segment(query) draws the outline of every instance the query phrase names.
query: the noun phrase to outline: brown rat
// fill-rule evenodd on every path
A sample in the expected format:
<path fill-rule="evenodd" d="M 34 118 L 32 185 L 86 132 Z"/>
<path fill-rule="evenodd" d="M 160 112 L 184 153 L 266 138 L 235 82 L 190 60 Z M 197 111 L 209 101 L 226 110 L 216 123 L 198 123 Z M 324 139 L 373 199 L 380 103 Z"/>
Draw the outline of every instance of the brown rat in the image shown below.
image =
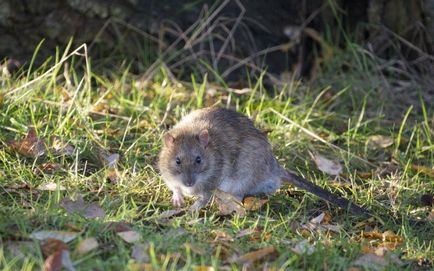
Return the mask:
<path fill-rule="evenodd" d="M 257 129 L 249 118 L 235 111 L 219 108 L 205 108 L 192 112 L 179 121 L 164 137 L 164 143 L 159 158 L 159 168 L 163 179 L 173 193 L 172 200 L 173 205 L 182 206 L 184 196 L 195 196 L 199 198 L 189 209 L 194 210 L 199 209 L 207 204 L 214 190 L 218 189 L 231 194 L 242 200 L 247 195 L 264 194 L 271 194 L 280 188 L 281 184 L 285 181 L 314 194 L 321 198 L 357 214 L 365 214 L 369 211 L 351 203 L 347 200 L 331 193 L 281 167 L 273 154 L 271 146 L 266 136 Z"/>

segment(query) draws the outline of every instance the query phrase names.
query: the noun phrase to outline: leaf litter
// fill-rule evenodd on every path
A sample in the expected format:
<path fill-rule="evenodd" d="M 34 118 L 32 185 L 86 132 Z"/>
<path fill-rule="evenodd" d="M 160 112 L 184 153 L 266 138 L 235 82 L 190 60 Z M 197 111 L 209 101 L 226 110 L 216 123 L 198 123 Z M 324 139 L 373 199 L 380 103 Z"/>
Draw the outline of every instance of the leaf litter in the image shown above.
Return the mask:
<path fill-rule="evenodd" d="M 310 152 L 309 152 L 316 165 L 319 170 L 332 176 L 339 176 L 342 172 L 342 166 L 339 162 L 333 161 L 324 157 L 324 156 L 318 154 L 314 154 Z"/>
<path fill-rule="evenodd" d="M 86 203 L 83 198 L 82 195 L 77 195 L 77 197 L 75 201 L 69 198 L 65 197 L 65 198 L 61 200 L 60 205 L 61 206 L 68 212 L 66 213 L 72 214 L 76 213 L 86 218 L 91 218 L 89 219 L 98 218 L 103 218 L 105 215 L 105 211 L 100 207 L 98 203 L 95 202 L 91 203 Z"/>

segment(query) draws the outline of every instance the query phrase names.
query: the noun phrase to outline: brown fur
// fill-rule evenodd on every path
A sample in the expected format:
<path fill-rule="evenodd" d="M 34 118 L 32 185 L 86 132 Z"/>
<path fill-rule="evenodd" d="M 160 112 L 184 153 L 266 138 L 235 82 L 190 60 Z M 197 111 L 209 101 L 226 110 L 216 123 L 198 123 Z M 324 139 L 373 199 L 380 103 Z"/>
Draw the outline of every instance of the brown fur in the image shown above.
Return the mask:
<path fill-rule="evenodd" d="M 214 190 L 218 188 L 241 199 L 245 196 L 263 193 L 269 194 L 275 192 L 281 185 L 281 181 L 286 181 L 315 194 L 322 198 L 345 208 L 351 205 L 350 210 L 359 214 L 362 209 L 335 195 L 283 169 L 278 163 L 272 152 L 271 146 L 264 134 L 254 127 L 253 122 L 245 116 L 232 110 L 217 108 L 206 108 L 191 112 L 186 116 L 165 135 L 164 142 L 159 158 L 159 168 L 164 181 L 173 193 L 172 201 L 174 205 L 179 206 L 183 204 L 183 195 L 200 197 L 191 208 L 196 209 L 203 207 L 208 201 Z"/>

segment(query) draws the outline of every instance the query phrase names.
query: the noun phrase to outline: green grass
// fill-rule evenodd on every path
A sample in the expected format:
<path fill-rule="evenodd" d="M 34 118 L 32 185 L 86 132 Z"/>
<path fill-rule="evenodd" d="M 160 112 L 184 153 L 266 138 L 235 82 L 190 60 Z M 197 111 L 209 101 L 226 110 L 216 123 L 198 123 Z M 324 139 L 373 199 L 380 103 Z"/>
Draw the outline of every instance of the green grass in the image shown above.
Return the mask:
<path fill-rule="evenodd" d="M 8 251 L 7 243 L 19 240 L 28 240 L 30 233 L 37 230 L 69 230 L 68 225 L 74 225 L 81 230 L 80 236 L 68 244 L 76 270 L 115 270 L 132 269 L 131 246 L 106 228 L 107 222 L 120 221 L 131 223 L 133 229 L 141 233 L 152 266 L 157 270 L 191 270 L 201 265 L 230 270 L 242 269 L 242 265 L 228 261 L 234 255 L 241 255 L 272 244 L 278 252 L 274 257 L 255 262 L 253 267 L 267 266 L 275 268 L 309 270 L 346 270 L 363 252 L 362 232 L 376 229 L 380 232 L 391 230 L 402 238 L 404 242 L 391 252 L 400 257 L 404 265 L 390 264 L 389 269 L 416 269 L 418 258 L 433 259 L 434 223 L 426 221 L 430 208 L 421 208 L 420 198 L 423 193 L 433 193 L 433 176 L 413 169 L 415 165 L 430 167 L 434 164 L 433 109 L 427 102 L 420 107 L 422 111 L 395 104 L 393 109 L 402 113 L 391 121 L 388 114 L 388 100 L 378 98 L 382 81 L 367 64 L 354 64 L 354 69 L 346 72 L 337 72 L 338 63 L 331 63 L 322 70 L 316 84 L 295 84 L 293 90 L 283 89 L 280 95 L 272 97 L 263 89 L 261 78 L 252 80 L 251 93 L 239 95 L 221 90 L 214 97 L 206 93 L 206 84 L 192 76 L 192 88 L 171 82 L 164 70 L 156 74 L 151 82 L 142 83 L 126 69 L 100 73 L 92 70 L 92 64 L 84 57 L 57 54 L 55 64 L 48 62 L 40 68 L 7 78 L 1 78 L 0 135 L 0 267 L 5 270 L 24 270 L 41 269 L 45 260 L 37 247 L 21 258 Z M 328 205 L 314 196 L 290 187 L 284 187 L 269 198 L 269 202 L 259 210 L 250 212 L 245 216 L 219 216 L 214 206 L 198 214 L 190 214 L 163 221 L 159 218 L 162 212 L 170 209 L 170 193 L 162 181 L 156 168 L 156 161 L 164 131 L 191 110 L 206 105 L 228 106 L 255 118 L 256 126 L 269 131 L 268 136 L 281 163 L 316 183 L 346 197 L 371 210 L 374 218 L 360 218 Z M 23 138 L 29 127 L 35 127 L 39 138 L 47 139 L 56 135 L 77 148 L 73 156 L 49 155 L 45 158 L 26 158 L 10 150 L 8 141 Z M 333 188 L 329 183 L 331 178 L 318 170 L 309 155 L 309 151 L 316 151 L 342 163 L 351 188 Z M 107 214 L 103 219 L 88 219 L 68 213 L 59 205 L 61 198 L 81 193 L 87 202 L 98 202 Z M 328 233 L 315 230 L 308 234 L 295 229 L 324 211 L 330 212 L 333 224 L 341 225 L 340 233 Z M 95 150 L 100 148 L 121 155 L 117 168 L 120 176 L 117 184 L 107 181 L 106 170 L 95 158 Z M 260 233 L 252 240 L 250 235 L 230 241 L 215 241 L 216 231 L 223 231 L 232 236 L 245 229 L 253 229 Z M 74 252 L 78 242 L 88 237 L 96 237 L 100 247 L 82 256 Z M 368 147 L 367 140 L 372 135 L 391 136 L 395 140 L 393 145 L 384 149 Z M 49 161 L 62 164 L 63 171 L 51 175 L 33 173 L 36 166 Z M 397 173 L 377 174 L 361 178 L 356 174 L 374 171 L 393 161 L 397 166 Z M 294 253 L 290 248 L 302 240 L 307 240 L 315 247 L 312 255 Z M 50 181 L 66 186 L 66 191 L 41 191 L 34 188 Z M 285 118 L 305 128 L 330 144 L 324 144 L 290 123 Z M 354 54 L 342 52 L 342 59 Z M 15 188 L 21 184 L 27 184 L 28 188 Z M 64 102 L 65 93 L 69 94 L 69 100 Z M 374 167 L 359 159 L 369 160 Z M 77 65 L 63 66 L 66 62 Z"/>

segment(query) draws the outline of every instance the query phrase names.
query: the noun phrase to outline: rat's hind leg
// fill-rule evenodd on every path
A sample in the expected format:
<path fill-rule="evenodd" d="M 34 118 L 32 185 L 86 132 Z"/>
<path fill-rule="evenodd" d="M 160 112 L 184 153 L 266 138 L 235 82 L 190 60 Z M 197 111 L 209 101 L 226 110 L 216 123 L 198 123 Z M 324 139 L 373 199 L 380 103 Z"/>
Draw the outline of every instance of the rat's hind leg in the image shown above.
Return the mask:
<path fill-rule="evenodd" d="M 260 194 L 271 194 L 275 192 L 276 190 L 280 188 L 281 184 L 281 182 L 279 178 L 271 178 L 263 181 L 259 182 L 253 187 L 251 189 L 249 192 L 249 194 L 253 195 Z"/>

